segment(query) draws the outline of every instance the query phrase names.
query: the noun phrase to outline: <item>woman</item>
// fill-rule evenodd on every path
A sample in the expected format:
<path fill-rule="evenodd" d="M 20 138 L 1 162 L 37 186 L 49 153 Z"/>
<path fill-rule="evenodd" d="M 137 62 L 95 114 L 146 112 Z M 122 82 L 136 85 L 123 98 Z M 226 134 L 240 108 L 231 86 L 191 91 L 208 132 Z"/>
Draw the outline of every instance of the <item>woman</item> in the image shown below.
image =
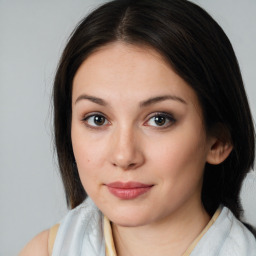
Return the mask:
<path fill-rule="evenodd" d="M 213 255 L 256 255 L 256 241 L 253 235 L 239 220 L 242 210 L 239 199 L 239 193 L 243 179 L 253 165 L 255 143 L 252 119 L 238 64 L 230 42 L 218 24 L 201 8 L 185 0 L 117 0 L 108 3 L 97 9 L 82 21 L 72 35 L 62 55 L 55 79 L 54 90 L 55 137 L 60 169 L 66 193 L 67 203 L 72 209 L 58 226 L 37 236 L 20 255 L 49 255 L 53 249 L 52 255 Z"/>

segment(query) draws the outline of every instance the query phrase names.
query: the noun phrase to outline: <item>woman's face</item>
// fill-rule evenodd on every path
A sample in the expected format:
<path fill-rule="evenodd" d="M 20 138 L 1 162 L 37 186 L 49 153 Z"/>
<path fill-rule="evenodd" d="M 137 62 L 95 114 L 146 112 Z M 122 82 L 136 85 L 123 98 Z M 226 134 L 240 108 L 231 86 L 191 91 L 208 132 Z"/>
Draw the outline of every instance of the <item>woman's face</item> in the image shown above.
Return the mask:
<path fill-rule="evenodd" d="M 202 118 L 202 114 L 196 94 L 186 82 L 174 72 L 155 50 L 145 47 L 133 46 L 121 43 L 114 43 L 100 49 L 88 57 L 79 68 L 74 78 L 72 97 L 72 123 L 71 134 L 74 153 L 81 181 L 87 193 L 106 216 L 116 224 L 126 226 L 136 226 L 159 222 L 183 212 L 188 212 L 192 209 L 201 207 L 201 192 L 203 171 L 212 143 L 212 138 L 207 136 L 204 129 Z"/>

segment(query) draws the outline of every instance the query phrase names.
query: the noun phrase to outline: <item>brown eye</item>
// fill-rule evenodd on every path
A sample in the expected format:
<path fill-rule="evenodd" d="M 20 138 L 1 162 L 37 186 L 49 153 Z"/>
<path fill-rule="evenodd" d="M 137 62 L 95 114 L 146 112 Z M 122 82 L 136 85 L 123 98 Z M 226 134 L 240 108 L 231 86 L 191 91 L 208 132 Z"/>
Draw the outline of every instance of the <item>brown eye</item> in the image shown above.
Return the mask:
<path fill-rule="evenodd" d="M 159 126 L 163 126 L 166 122 L 166 118 L 163 116 L 155 116 L 154 119 L 155 124 L 157 124 Z"/>
<path fill-rule="evenodd" d="M 103 115 L 95 114 L 96 115 L 92 115 L 86 118 L 85 120 L 87 123 L 89 125 L 93 127 L 96 127 L 105 125 L 109 122 L 107 120 Z"/>
<path fill-rule="evenodd" d="M 99 126 L 103 125 L 105 122 L 105 117 L 97 115 L 95 115 L 94 118 L 94 123 Z"/>
<path fill-rule="evenodd" d="M 176 120 L 174 119 L 172 115 L 165 113 L 157 113 L 148 120 L 146 125 L 148 126 L 157 127 L 164 127 L 162 128 L 168 127 L 173 124 Z"/>

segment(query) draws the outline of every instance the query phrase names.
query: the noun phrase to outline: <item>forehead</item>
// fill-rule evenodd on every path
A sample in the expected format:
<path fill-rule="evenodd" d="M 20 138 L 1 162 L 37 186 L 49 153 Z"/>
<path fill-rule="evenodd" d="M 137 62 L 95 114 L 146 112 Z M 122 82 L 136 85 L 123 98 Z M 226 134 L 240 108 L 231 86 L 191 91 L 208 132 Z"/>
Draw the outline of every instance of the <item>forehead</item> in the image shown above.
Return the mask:
<path fill-rule="evenodd" d="M 194 91 L 171 67 L 158 52 L 151 48 L 146 46 L 142 46 L 130 45 L 118 42 L 110 44 L 100 48 L 86 59 L 79 68 L 73 80 L 73 98 L 78 97 L 80 93 L 85 93 L 106 98 L 110 98 L 118 97 L 124 100 L 128 98 L 139 101 L 156 95 L 171 94 L 184 98 L 184 100 L 192 103 L 198 105 L 197 97 Z"/>
<path fill-rule="evenodd" d="M 164 60 L 161 55 L 151 48 L 146 46 L 140 46 L 123 43 L 119 42 L 115 42 L 99 48 L 95 51 L 82 63 L 77 72 L 74 78 L 74 84 L 76 84 L 76 80 L 78 80 L 82 75 L 88 82 L 90 79 L 94 80 L 101 79 L 103 74 L 105 76 L 105 80 L 112 78 L 112 74 L 116 80 L 122 77 L 124 78 L 132 73 L 134 77 L 143 79 L 143 78 L 151 76 L 151 78 L 158 74 L 160 71 L 165 72 L 164 69 L 169 69 L 169 65 Z M 96 74 L 101 75 L 96 77 Z"/>

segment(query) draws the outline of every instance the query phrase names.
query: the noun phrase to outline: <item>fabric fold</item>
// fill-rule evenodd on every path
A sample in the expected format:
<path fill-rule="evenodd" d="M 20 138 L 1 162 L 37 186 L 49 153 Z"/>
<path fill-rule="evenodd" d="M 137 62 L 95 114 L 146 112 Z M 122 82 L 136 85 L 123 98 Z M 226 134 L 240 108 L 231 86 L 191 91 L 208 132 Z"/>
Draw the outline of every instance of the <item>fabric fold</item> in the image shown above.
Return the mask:
<path fill-rule="evenodd" d="M 61 222 L 56 238 L 53 250 L 52 256 L 93 256 L 105 256 L 105 243 L 103 235 L 103 217 L 101 213 L 97 208 L 91 199 L 88 197 L 83 203 L 76 208 L 70 211 L 66 216 Z"/>

